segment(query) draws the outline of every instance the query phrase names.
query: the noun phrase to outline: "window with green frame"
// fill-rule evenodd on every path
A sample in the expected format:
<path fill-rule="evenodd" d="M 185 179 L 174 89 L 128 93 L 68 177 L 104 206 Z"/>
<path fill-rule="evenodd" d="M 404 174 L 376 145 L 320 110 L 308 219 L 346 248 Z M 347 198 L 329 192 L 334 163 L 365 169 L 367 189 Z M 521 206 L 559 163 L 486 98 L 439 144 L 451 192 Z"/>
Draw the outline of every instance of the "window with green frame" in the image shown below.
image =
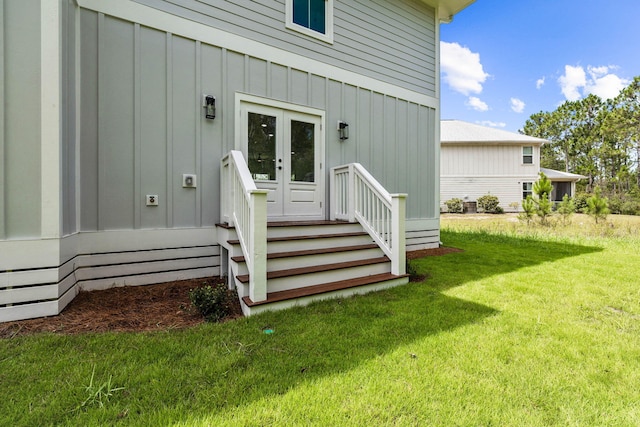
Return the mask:
<path fill-rule="evenodd" d="M 525 200 L 528 196 L 532 196 L 533 194 L 533 183 L 531 182 L 523 182 L 522 185 L 522 191 L 523 189 L 522 195 L 522 199 Z"/>
<path fill-rule="evenodd" d="M 305 34 L 322 40 L 331 43 L 333 42 L 333 0 L 286 0 L 287 24 L 287 28 L 292 29 Z"/>
<path fill-rule="evenodd" d="M 523 147 L 522 148 L 523 158 L 522 163 L 525 164 L 533 164 L 533 146 L 525 146 Z"/>

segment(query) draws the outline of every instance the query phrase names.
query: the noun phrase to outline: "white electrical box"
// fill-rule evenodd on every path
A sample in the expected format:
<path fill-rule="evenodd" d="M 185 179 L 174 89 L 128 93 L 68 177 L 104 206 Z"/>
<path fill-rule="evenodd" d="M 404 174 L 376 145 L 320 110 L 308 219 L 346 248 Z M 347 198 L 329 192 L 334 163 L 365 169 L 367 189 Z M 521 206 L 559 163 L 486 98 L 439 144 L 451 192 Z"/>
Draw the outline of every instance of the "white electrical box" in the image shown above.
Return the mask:
<path fill-rule="evenodd" d="M 149 206 L 158 206 L 158 195 L 146 195 L 146 205 Z"/>
<path fill-rule="evenodd" d="M 182 184 L 183 188 L 196 188 L 197 184 L 197 176 L 194 174 L 183 174 Z"/>

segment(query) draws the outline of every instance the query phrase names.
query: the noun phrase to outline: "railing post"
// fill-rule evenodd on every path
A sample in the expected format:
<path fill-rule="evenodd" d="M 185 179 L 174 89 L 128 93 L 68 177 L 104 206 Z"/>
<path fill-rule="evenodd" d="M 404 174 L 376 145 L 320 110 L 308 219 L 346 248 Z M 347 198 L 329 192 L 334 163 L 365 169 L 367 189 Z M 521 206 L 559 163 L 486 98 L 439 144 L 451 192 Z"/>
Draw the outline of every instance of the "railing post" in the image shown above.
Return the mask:
<path fill-rule="evenodd" d="M 249 297 L 254 302 L 263 301 L 267 299 L 267 279 L 266 266 L 267 244 L 267 190 L 252 190 L 250 193 L 250 228 L 253 232 L 251 235 L 249 252 L 252 258 L 249 287 Z"/>
<path fill-rule="evenodd" d="M 392 231 L 391 229 L 392 239 L 391 245 L 392 247 L 392 257 L 391 261 L 392 265 L 392 274 L 397 275 L 401 275 L 406 274 L 406 242 L 405 227 L 406 205 L 406 200 L 407 194 L 392 194 Z"/>
<path fill-rule="evenodd" d="M 220 189 L 221 187 L 220 201 L 221 199 L 220 208 L 220 222 L 225 222 L 230 223 L 229 215 L 230 197 L 230 168 L 229 157 L 227 154 L 221 161 L 221 165 L 220 174 L 221 182 Z"/>
<path fill-rule="evenodd" d="M 335 220 L 336 218 L 337 201 L 338 199 L 336 184 L 336 171 L 333 167 L 330 172 L 330 179 L 329 183 L 330 189 L 330 203 L 329 208 L 330 220 Z"/>
<path fill-rule="evenodd" d="M 348 165 L 348 182 L 347 186 L 348 190 L 347 199 L 347 213 L 349 222 L 355 222 L 356 191 L 355 190 L 356 185 L 355 184 L 355 166 L 353 163 Z"/>

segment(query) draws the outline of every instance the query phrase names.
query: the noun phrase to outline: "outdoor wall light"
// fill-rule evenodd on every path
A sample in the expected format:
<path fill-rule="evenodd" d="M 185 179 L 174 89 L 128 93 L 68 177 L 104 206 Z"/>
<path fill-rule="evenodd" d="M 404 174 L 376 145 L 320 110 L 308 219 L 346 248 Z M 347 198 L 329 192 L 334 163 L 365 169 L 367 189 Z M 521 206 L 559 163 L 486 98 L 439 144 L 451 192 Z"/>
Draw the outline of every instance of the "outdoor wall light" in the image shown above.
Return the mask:
<path fill-rule="evenodd" d="M 346 122 L 342 121 L 338 121 L 338 124 L 337 129 L 339 132 L 339 139 L 343 141 L 343 140 L 347 140 L 349 137 L 349 126 Z"/>
<path fill-rule="evenodd" d="M 205 115 L 206 119 L 211 119 L 211 120 L 215 119 L 216 115 L 216 99 L 214 96 L 210 95 L 203 95 L 203 107 L 205 110 Z"/>

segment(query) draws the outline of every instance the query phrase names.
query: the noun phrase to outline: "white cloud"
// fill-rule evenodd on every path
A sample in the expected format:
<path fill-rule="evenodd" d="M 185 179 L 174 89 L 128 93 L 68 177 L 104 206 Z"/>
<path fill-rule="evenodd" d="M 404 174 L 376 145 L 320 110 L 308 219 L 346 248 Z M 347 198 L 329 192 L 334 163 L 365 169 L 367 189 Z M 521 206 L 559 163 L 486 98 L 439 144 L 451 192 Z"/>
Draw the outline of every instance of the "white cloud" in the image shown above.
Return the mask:
<path fill-rule="evenodd" d="M 616 97 L 630 82 L 614 74 L 610 74 L 608 70 L 616 68 L 603 66 L 604 67 L 587 67 L 591 78 L 585 87 L 585 92 L 594 94 L 603 99 L 610 99 Z"/>
<path fill-rule="evenodd" d="M 468 47 L 464 47 L 457 43 L 451 43 L 440 41 L 441 55 L 441 69 L 444 81 L 454 90 L 465 95 L 472 93 L 478 94 L 482 92 L 482 85 L 490 75 L 484 72 L 483 67 L 480 61 L 480 55 L 471 51 Z"/>
<path fill-rule="evenodd" d="M 579 88 L 586 86 L 586 74 L 583 68 L 579 66 L 574 67 L 566 64 L 565 69 L 565 74 L 558 79 L 562 92 L 566 99 L 570 101 L 575 101 L 581 98 L 581 94 Z"/>
<path fill-rule="evenodd" d="M 620 77 L 610 71 L 616 70 L 617 66 L 588 66 L 587 71 L 581 66 L 575 66 L 565 65 L 565 74 L 558 79 L 562 92 L 567 100 L 574 101 L 593 93 L 603 99 L 608 99 L 613 98 L 619 94 L 630 82 L 630 81 Z"/>
<path fill-rule="evenodd" d="M 516 98 L 511 98 L 510 101 L 512 111 L 516 112 L 517 113 L 521 113 L 523 112 L 525 107 L 525 103 L 521 100 Z"/>
<path fill-rule="evenodd" d="M 536 89 L 540 89 L 545 83 L 545 77 L 542 77 L 536 81 Z"/>
<path fill-rule="evenodd" d="M 475 123 L 482 125 L 483 126 L 493 127 L 502 128 L 506 127 L 506 123 L 502 122 L 496 122 L 485 120 L 487 121 L 480 121 Z"/>
<path fill-rule="evenodd" d="M 474 110 L 483 112 L 489 110 L 489 108 L 487 104 L 478 98 L 472 96 L 468 98 L 468 99 L 465 103 L 465 105 L 474 109 Z"/>

